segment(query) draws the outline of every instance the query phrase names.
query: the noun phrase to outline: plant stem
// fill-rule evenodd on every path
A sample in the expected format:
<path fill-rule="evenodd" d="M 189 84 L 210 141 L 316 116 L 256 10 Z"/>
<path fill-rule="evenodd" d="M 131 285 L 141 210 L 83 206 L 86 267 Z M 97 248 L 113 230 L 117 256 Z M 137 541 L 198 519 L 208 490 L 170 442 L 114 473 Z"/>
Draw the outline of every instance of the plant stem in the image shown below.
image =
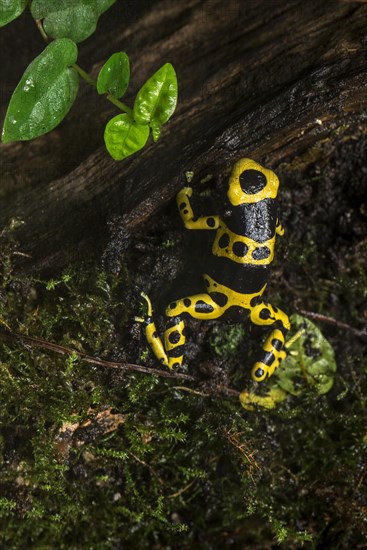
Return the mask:
<path fill-rule="evenodd" d="M 124 103 L 113 97 L 111 94 L 108 93 L 104 95 L 108 100 L 116 106 L 122 111 L 123 111 L 133 117 L 133 110 Z M 85 81 L 89 84 L 95 88 L 97 88 L 97 84 L 95 80 L 85 71 L 76 63 L 72 65 L 72 66 Z M 36 20 L 36 25 L 39 31 L 46 43 L 50 42 L 50 39 L 45 31 L 43 27 L 42 20 Z"/>
<path fill-rule="evenodd" d="M 85 81 L 89 84 L 96 88 L 96 81 L 85 71 L 78 65 L 75 62 L 72 66 Z"/>
<path fill-rule="evenodd" d="M 132 116 L 133 116 L 133 110 L 130 108 L 124 103 L 115 98 L 110 94 L 106 94 L 106 98 L 112 103 L 116 106 L 121 110 Z"/>
<path fill-rule="evenodd" d="M 132 116 L 134 111 L 124 103 L 115 98 L 110 94 L 106 94 L 107 99 L 121 110 Z M 85 71 L 77 64 L 73 64 L 72 66 L 85 81 L 96 89 L 97 85 L 96 81 Z"/>
<path fill-rule="evenodd" d="M 49 38 L 45 31 L 43 27 L 42 20 L 37 19 L 35 22 L 36 22 L 36 25 L 41 35 L 47 44 L 49 42 Z"/>

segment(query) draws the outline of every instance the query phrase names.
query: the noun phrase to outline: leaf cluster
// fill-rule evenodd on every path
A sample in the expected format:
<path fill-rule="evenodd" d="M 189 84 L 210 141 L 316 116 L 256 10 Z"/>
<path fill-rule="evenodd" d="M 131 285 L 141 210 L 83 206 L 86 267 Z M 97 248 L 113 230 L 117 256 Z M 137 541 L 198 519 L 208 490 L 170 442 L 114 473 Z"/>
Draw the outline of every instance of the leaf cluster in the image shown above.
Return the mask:
<path fill-rule="evenodd" d="M 104 95 L 123 113 L 112 118 L 106 125 L 104 137 L 106 147 L 111 156 L 116 160 L 121 160 L 133 154 L 145 146 L 151 131 L 154 142 L 158 140 L 162 127 L 172 115 L 176 107 L 177 99 L 177 80 L 174 68 L 169 62 L 165 64 L 145 82 L 138 92 L 132 109 L 120 101 L 128 87 L 130 79 L 130 65 L 128 55 L 124 52 L 117 52 L 111 55 L 101 69 L 96 82 L 77 64 L 78 54 L 77 44 L 87 38 L 95 31 L 100 15 L 113 5 L 116 0 L 60 0 L 56 3 L 45 0 L 30 0 L 29 5 L 31 14 L 46 41 L 53 39 L 39 55 L 28 66 L 14 91 L 7 110 L 2 135 L 2 142 L 9 142 L 34 139 L 54 129 L 66 116 L 76 99 L 81 77 L 97 89 L 98 94 Z M 0 13 L 0 26 L 4 26 L 20 15 L 26 7 L 27 1 L 9 0 L 2 5 Z"/>

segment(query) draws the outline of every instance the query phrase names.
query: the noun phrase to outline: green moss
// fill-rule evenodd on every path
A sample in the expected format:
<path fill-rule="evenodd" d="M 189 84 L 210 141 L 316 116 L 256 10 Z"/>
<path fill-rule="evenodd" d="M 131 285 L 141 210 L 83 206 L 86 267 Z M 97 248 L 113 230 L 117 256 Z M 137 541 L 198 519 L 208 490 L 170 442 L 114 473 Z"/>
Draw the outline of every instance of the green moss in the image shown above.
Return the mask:
<path fill-rule="evenodd" d="M 310 385 L 284 400 L 276 409 L 244 411 L 236 398 L 218 391 L 220 385 L 251 388 L 249 349 L 256 350 L 265 335 L 240 325 L 197 323 L 189 335 L 190 373 L 196 376 L 197 382 L 169 379 L 121 369 L 109 369 L 82 362 L 74 352 L 63 356 L 9 335 L 7 325 L 13 331 L 105 359 L 135 363 L 145 360 L 158 367 L 145 353 L 146 343 L 131 321 L 140 308 L 131 284 L 151 285 L 163 295 L 169 271 L 155 269 L 166 251 L 160 244 L 170 238 L 172 224 L 167 222 L 167 231 L 157 238 L 156 256 L 142 252 L 142 262 L 134 256 L 134 273 L 117 279 L 94 265 L 74 265 L 46 280 L 25 276 L 16 265 L 17 247 L 10 227 L 1 233 L 0 262 L 1 351 L 0 364 L 0 547 L 15 549 L 106 550 L 119 548 L 158 549 L 272 548 L 290 549 L 331 547 L 337 549 L 364 547 L 367 539 L 365 467 L 366 435 L 365 427 L 367 362 L 363 339 L 326 323 L 321 327 L 336 352 L 337 370 L 332 390 L 322 396 Z M 325 314 L 361 329 L 367 289 L 362 232 L 346 234 L 338 221 L 346 208 L 363 229 L 358 186 L 348 196 L 342 164 L 327 153 L 330 143 L 325 143 L 326 152 L 315 158 L 315 168 L 287 188 L 289 203 L 283 208 L 289 248 L 272 279 L 267 298 L 290 314 L 295 307 Z M 330 182 L 329 176 L 321 177 L 324 154 L 338 178 Z M 348 163 L 357 143 L 344 142 Z M 354 156 L 357 175 L 360 150 Z M 297 391 L 304 380 L 294 379 Z M 301 196 L 311 180 L 311 188 Z M 324 208 L 333 203 L 335 210 Z"/>
<path fill-rule="evenodd" d="M 220 356 L 228 357 L 236 353 L 239 344 L 244 337 L 245 333 L 245 329 L 243 325 L 237 324 L 232 326 L 224 325 L 215 325 L 212 330 L 211 335 L 209 340 L 211 345 L 214 349 L 215 353 Z"/>

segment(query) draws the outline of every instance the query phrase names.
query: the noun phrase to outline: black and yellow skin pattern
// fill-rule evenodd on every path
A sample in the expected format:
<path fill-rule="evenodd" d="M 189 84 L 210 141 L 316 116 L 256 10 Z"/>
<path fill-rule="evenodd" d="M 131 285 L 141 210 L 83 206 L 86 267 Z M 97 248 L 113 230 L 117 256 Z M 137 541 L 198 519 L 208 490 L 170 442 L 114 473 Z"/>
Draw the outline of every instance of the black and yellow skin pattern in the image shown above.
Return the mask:
<path fill-rule="evenodd" d="M 283 235 L 284 231 L 277 218 L 277 198 L 279 181 L 275 173 L 263 167 L 251 159 L 243 158 L 236 163 L 230 176 L 227 194 L 230 206 L 225 218 L 215 215 L 195 218 L 190 202 L 192 187 L 185 187 L 177 194 L 177 203 L 182 220 L 187 229 L 210 230 L 215 232 L 207 270 L 203 276 L 206 292 L 182 298 L 169 304 L 166 310 L 167 321 L 163 342 L 158 335 L 152 316 L 152 307 L 148 297 L 143 295 L 148 303 L 148 316 L 143 319 L 136 319 L 145 323 L 147 340 L 152 350 L 161 363 L 171 368 L 179 367 L 183 363 L 185 338 L 185 316 L 190 316 L 196 319 L 217 319 L 225 314 L 240 310 L 247 314 L 251 322 L 257 325 L 269 326 L 271 331 L 264 344 L 259 358 L 252 368 L 252 378 L 259 383 L 272 374 L 286 356 L 285 347 L 285 338 L 290 327 L 289 318 L 283 311 L 262 300 L 269 274 L 269 269 L 273 260 L 276 235 Z"/>

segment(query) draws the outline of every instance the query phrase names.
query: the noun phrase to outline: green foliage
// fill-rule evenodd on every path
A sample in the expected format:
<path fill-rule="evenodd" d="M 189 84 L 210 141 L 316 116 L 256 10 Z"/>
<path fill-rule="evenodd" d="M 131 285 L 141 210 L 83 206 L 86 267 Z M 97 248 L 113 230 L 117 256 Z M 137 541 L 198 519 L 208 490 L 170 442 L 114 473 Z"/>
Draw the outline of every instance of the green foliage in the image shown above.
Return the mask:
<path fill-rule="evenodd" d="M 15 501 L 7 498 L 0 498 L 0 514 L 2 515 L 6 515 L 6 513 L 16 509 L 17 504 L 16 503 Z"/>
<path fill-rule="evenodd" d="M 168 121 L 175 109 L 177 100 L 177 81 L 173 66 L 167 63 L 152 76 L 143 86 L 137 94 L 134 105 L 133 116 L 128 114 L 118 115 L 109 121 L 106 127 L 104 137 L 107 150 L 115 160 L 121 160 L 133 154 L 142 148 L 147 143 L 151 127 L 154 141 L 158 140 L 162 124 Z"/>
<path fill-rule="evenodd" d="M 103 66 L 96 81 L 77 64 L 78 51 L 76 43 L 83 41 L 94 32 L 100 15 L 110 7 L 116 0 L 61 0 L 57 3 L 46 0 L 31 0 L 29 4 L 31 12 L 44 39 L 48 42 L 51 38 L 55 39 L 27 68 L 13 94 L 5 117 L 2 138 L 3 142 L 8 142 L 33 139 L 52 130 L 65 118 L 76 98 L 78 90 L 80 77 L 94 87 L 124 113 L 116 116 L 107 123 L 104 136 L 107 150 L 115 160 L 122 160 L 143 148 L 147 141 L 151 130 L 154 142 L 159 138 L 162 125 L 167 122 L 174 112 L 177 101 L 177 81 L 175 72 L 171 64 L 166 63 L 142 86 L 137 95 L 132 109 L 120 101 L 127 89 L 130 79 L 130 68 L 129 59 L 126 53 L 120 52 L 113 54 Z M 5 25 L 20 14 L 25 6 L 25 2 L 6 2 L 2 7 L 0 23 Z"/>
<path fill-rule="evenodd" d="M 300 389 L 296 387 L 299 379 L 304 378 L 309 386 L 311 386 L 320 394 L 328 393 L 333 385 L 336 369 L 335 355 L 332 347 L 316 325 L 304 317 L 294 314 L 290 319 L 293 331 L 301 331 L 300 336 L 296 340 L 292 346 L 289 354 L 283 365 L 277 371 L 277 385 L 285 391 L 293 395 L 299 395 Z"/>
<path fill-rule="evenodd" d="M 333 385 L 336 371 L 336 364 L 334 350 L 317 326 L 308 319 L 302 316 L 294 314 L 290 317 L 292 330 L 295 334 L 287 343 L 287 357 L 277 369 L 267 385 L 265 394 L 261 393 L 244 391 L 239 395 L 243 407 L 248 410 L 254 410 L 254 406 L 259 406 L 271 409 L 275 407 L 289 395 L 300 396 L 303 392 L 310 391 L 320 395 L 324 394 L 330 391 Z"/>
<path fill-rule="evenodd" d="M 171 64 L 166 63 L 151 77 L 147 81 L 138 92 L 134 104 L 134 117 L 137 122 L 141 124 L 150 124 L 153 132 L 153 136 L 154 142 L 158 140 L 160 134 L 161 126 L 168 121 L 176 108 L 177 98 L 177 83 L 176 74 Z"/>
<path fill-rule="evenodd" d="M 77 43 L 82 41 L 89 37 L 96 29 L 97 23 L 101 14 L 114 4 L 116 0 L 59 0 L 56 2 L 50 2 L 50 0 L 33 0 L 31 7 L 31 13 L 35 20 L 42 20 L 44 29 L 47 35 L 55 39 L 60 38 L 69 38 Z"/>
<path fill-rule="evenodd" d="M 2 0 L 0 6 L 0 27 L 4 26 L 15 19 L 21 15 L 25 8 L 28 0 Z"/>
<path fill-rule="evenodd" d="M 70 66 L 76 61 L 78 53 L 75 43 L 65 38 L 50 43 L 45 49 L 28 67 L 23 75 L 12 96 L 5 119 L 2 138 L 3 142 L 22 140 L 29 140 L 41 135 L 55 128 L 63 119 L 70 109 L 76 97 L 79 84 L 79 78 L 75 69 Z"/>
<path fill-rule="evenodd" d="M 121 160 L 133 154 L 145 146 L 149 136 L 149 125 L 137 124 L 131 116 L 127 114 L 122 114 L 115 117 L 108 122 L 105 129 L 104 138 L 107 150 L 113 159 L 117 160 Z"/>
<path fill-rule="evenodd" d="M 114 98 L 119 99 L 124 95 L 128 86 L 130 78 L 130 68 L 129 59 L 126 53 L 122 52 L 117 52 L 110 57 L 103 66 L 98 76 L 97 83 L 97 90 L 99 94 L 107 93 L 112 95 Z"/>
<path fill-rule="evenodd" d="M 245 333 L 245 327 L 239 324 L 230 326 L 222 325 L 218 325 L 214 326 L 211 335 L 210 342 L 213 347 L 215 351 L 219 356 L 228 357 L 232 356 L 237 351 L 238 345 L 244 337 Z"/>

